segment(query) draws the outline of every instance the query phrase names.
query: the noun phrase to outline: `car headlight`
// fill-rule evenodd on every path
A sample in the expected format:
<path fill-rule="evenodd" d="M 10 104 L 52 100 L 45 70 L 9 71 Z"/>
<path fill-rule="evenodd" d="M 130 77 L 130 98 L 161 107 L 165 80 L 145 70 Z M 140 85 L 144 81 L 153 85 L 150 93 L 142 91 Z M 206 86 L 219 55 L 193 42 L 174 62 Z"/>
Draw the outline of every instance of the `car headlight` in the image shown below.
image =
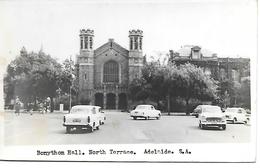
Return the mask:
<path fill-rule="evenodd" d="M 224 116 L 222 116 L 221 120 L 224 121 L 226 120 L 226 117 Z"/>
<path fill-rule="evenodd" d="M 206 121 L 206 117 L 204 116 L 202 116 L 201 119 L 202 121 Z"/>

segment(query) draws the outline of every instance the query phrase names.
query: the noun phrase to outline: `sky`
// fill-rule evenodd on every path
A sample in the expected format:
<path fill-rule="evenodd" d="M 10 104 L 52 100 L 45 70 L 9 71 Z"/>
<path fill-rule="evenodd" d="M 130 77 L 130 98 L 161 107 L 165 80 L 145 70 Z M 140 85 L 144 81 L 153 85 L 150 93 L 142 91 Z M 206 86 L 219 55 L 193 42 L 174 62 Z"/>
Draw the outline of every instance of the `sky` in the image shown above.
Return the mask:
<path fill-rule="evenodd" d="M 73 60 L 79 52 L 79 30 L 88 28 L 93 29 L 95 34 L 94 41 L 94 48 L 97 48 L 107 42 L 109 38 L 113 38 L 115 42 L 128 49 L 129 45 L 128 31 L 132 29 L 139 29 L 143 30 L 143 54 L 147 54 L 148 60 L 150 56 L 158 57 L 159 53 L 168 53 L 170 49 L 177 51 L 184 45 L 198 45 L 206 49 L 218 54 L 219 57 L 256 57 L 257 49 L 257 4 L 256 0 L 167 0 L 158 1 L 152 0 L 131 1 L 125 0 L 121 1 L 115 0 L 98 0 L 94 1 L 70 0 L 49 0 L 41 1 L 23 0 L 19 1 L 15 0 L 0 0 L 0 54 L 2 62 L 7 63 L 14 59 L 19 53 L 20 49 L 24 46 L 29 51 L 38 51 L 42 48 L 44 52 L 61 61 L 72 56 Z"/>

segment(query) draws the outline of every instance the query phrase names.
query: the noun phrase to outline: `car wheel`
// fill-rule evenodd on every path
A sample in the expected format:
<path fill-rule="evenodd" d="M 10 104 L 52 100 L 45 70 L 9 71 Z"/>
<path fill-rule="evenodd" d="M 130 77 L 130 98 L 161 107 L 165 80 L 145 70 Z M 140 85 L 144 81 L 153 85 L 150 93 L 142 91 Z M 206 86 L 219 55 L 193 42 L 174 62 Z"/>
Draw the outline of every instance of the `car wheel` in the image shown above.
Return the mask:
<path fill-rule="evenodd" d="M 225 130 L 226 130 L 226 125 L 222 125 L 222 129 Z"/>
<path fill-rule="evenodd" d="M 92 127 L 94 126 L 90 127 L 90 132 L 93 132 L 94 131 L 94 127 Z"/>
<path fill-rule="evenodd" d="M 234 124 L 238 121 L 237 120 L 235 117 L 232 121 L 233 125 Z"/>
<path fill-rule="evenodd" d="M 133 117 L 134 120 L 138 119 L 136 118 L 138 117 Z"/>
<path fill-rule="evenodd" d="M 68 125 L 66 128 L 66 133 L 70 133 L 71 131 L 71 129 Z"/>
<path fill-rule="evenodd" d="M 145 120 L 148 120 L 149 117 L 145 117 Z"/>
<path fill-rule="evenodd" d="M 158 116 L 157 115 L 156 119 L 159 120 L 161 116 L 159 113 Z"/>
<path fill-rule="evenodd" d="M 102 123 L 103 122 L 99 121 L 99 125 L 102 125 Z"/>
<path fill-rule="evenodd" d="M 203 124 L 201 124 L 201 129 L 205 129 L 205 125 Z"/>
<path fill-rule="evenodd" d="M 97 125 L 96 130 L 99 130 L 99 126 L 98 127 Z"/>
<path fill-rule="evenodd" d="M 247 124 L 247 121 L 244 121 L 244 124 Z"/>
<path fill-rule="evenodd" d="M 196 118 L 198 118 L 198 115 L 196 115 Z"/>
<path fill-rule="evenodd" d="M 199 123 L 199 128 L 202 128 L 201 123 Z"/>

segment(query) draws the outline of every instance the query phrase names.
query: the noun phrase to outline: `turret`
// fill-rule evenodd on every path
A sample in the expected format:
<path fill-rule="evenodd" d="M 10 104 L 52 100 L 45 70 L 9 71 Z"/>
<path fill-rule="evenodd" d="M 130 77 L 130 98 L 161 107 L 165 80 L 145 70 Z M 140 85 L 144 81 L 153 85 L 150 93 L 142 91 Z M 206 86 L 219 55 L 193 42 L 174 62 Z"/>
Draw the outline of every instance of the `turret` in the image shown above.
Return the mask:
<path fill-rule="evenodd" d="M 142 60 L 144 59 L 142 51 L 143 31 L 138 29 L 136 30 L 130 30 L 129 33 L 129 80 L 130 84 L 135 78 L 140 78 L 141 76 L 141 72 L 143 65 L 144 61 Z"/>

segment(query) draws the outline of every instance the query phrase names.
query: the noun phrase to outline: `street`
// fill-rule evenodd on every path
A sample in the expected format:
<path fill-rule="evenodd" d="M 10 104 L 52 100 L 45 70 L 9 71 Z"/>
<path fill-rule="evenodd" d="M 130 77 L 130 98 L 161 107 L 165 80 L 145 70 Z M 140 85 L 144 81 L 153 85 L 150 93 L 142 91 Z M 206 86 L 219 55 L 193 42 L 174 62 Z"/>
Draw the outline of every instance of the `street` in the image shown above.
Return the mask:
<path fill-rule="evenodd" d="M 4 125 L 5 126 L 4 139 L 5 145 L 45 145 L 53 144 L 51 145 L 64 144 L 122 144 L 155 143 L 225 143 L 250 142 L 250 125 L 238 124 L 227 124 L 227 129 L 223 130 L 214 128 L 201 130 L 198 126 L 198 119 L 193 116 L 175 115 L 168 116 L 164 114 L 160 120 L 145 120 L 141 119 L 137 120 L 130 118 L 128 113 L 108 111 L 106 114 L 107 119 L 103 125 L 97 130 L 92 133 L 82 130 L 73 130 L 73 132 L 69 134 L 65 134 L 65 127 L 62 126 L 63 120 L 63 113 L 55 113 L 41 114 L 37 113 L 32 115 L 23 112 L 20 116 L 17 116 L 13 113 L 9 112 L 5 112 L 4 117 L 5 122 Z"/>

